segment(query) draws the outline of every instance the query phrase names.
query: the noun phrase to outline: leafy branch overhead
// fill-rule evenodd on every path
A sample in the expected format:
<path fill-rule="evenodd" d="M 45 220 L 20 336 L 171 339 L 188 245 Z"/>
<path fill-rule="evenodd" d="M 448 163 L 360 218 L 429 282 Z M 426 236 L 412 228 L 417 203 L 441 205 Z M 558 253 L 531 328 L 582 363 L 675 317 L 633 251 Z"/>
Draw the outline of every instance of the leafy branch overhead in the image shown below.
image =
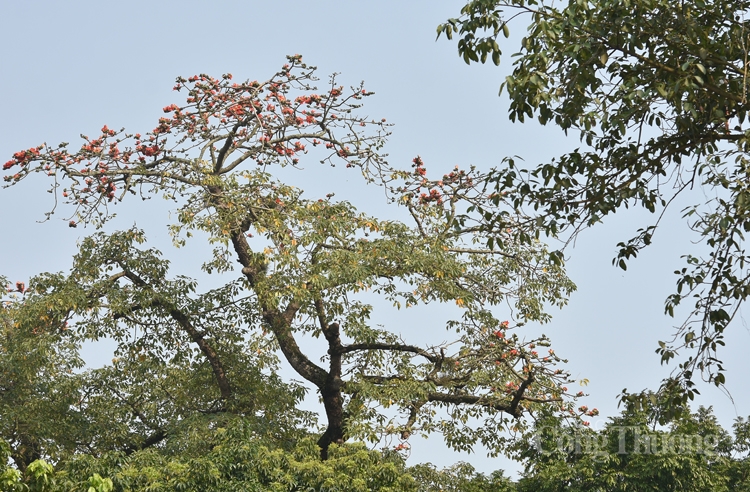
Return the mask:
<path fill-rule="evenodd" d="M 689 317 L 678 327 L 673 340 L 660 343 L 658 351 L 665 363 L 684 350 L 674 377 L 665 382 L 665 388 L 681 387 L 680 402 L 696 393 L 692 375 L 700 373 L 718 386 L 725 382 L 724 369 L 716 354 L 724 333 L 750 292 L 744 236 L 750 228 L 747 145 L 749 25 L 745 19 L 749 1 L 674 2 L 665 0 L 568 2 L 475 0 L 465 4 L 460 17 L 438 26 L 438 35 L 459 36 L 458 52 L 467 61 L 485 61 L 488 54 L 499 64 L 502 44 L 496 42 L 501 32 L 508 36 L 508 24 L 526 27 L 511 73 L 500 88 L 508 93 L 510 120 L 530 118 L 578 133 L 583 146 L 531 170 L 520 168 L 511 161 L 488 177 L 487 184 L 520 208 L 531 208 L 540 232 L 573 238 L 580 230 L 625 207 L 640 206 L 658 216 L 634 236 L 618 244 L 619 252 L 613 262 L 622 268 L 651 242 L 667 207 L 680 195 L 696 204 L 682 211 L 698 240 L 708 246 L 706 256 L 684 255 L 686 265 L 677 270 L 676 292 L 666 299 L 665 310 L 670 316 L 684 302 L 691 303 Z M 493 223 L 503 223 L 503 216 L 495 216 Z"/>
<path fill-rule="evenodd" d="M 84 239 L 70 273 L 35 277 L 9 308 L 9 316 L 30 320 L 27 310 L 46 309 L 53 316 L 35 329 L 83 340 L 110 337 L 119 343 L 116 361 L 89 377 L 117 389 L 110 401 L 81 382 L 82 402 L 89 412 L 117 414 L 117 441 L 102 443 L 104 448 L 130 451 L 168 442 L 178 422 L 232 415 L 254 417 L 257 427 L 285 406 L 293 408 L 301 396 L 299 387 L 266 375 L 277 368 L 277 355 L 319 393 L 325 415 L 325 429 L 318 441 L 322 458 L 328 458 L 330 446 L 351 439 L 403 439 L 396 449 L 404 451 L 410 434 L 440 432 L 454 449 L 468 449 L 481 441 L 495 454 L 504 450 L 511 430 L 519 431 L 527 422 L 523 417 L 546 407 L 574 419 L 584 415 L 572 403 L 580 395 L 566 388 L 571 381 L 546 337 L 525 341 L 515 329 L 529 320 L 547 321 L 546 306 L 563 304 L 574 287 L 542 243 L 517 241 L 517 234 L 532 235 L 534 231 L 501 195 L 485 190 L 486 176 L 474 169 L 457 169 L 433 179 L 419 157 L 408 170 L 391 168 L 381 153 L 388 132 L 384 121 L 358 116 L 363 99 L 373 94 L 361 86 L 345 89 L 333 79 L 322 93 L 314 89 L 314 71 L 297 56 L 266 82 L 233 83 L 230 74 L 217 79 L 204 75 L 177 79 L 175 90 L 187 93 L 185 105 L 169 104 L 155 129 L 141 134 L 106 127 L 76 150 L 44 144 L 15 154 L 5 166 L 9 185 L 17 185 L 36 172 L 49 177 L 56 207 L 71 207 L 70 225 L 103 225 L 111 215 L 110 207 L 137 194 L 146 199 L 159 194 L 177 203 L 177 222 L 169 227 L 177 246 L 202 237 L 217 247 L 202 266 L 205 271 L 224 274 L 225 285 L 203 293 L 187 275 L 172 276 L 162 253 L 146 246 L 145 232 L 136 229 L 108 234 L 101 232 Z M 359 212 L 347 201 L 303 197 L 301 190 L 278 178 L 278 168 L 297 165 L 315 155 L 315 159 L 363 175 L 365 184 L 385 187 L 393 205 L 401 207 L 406 221 L 386 220 Z M 399 309 L 432 304 L 453 305 L 455 319 L 427 319 L 417 327 L 393 317 L 386 327 L 372 322 L 373 311 L 389 304 Z M 309 423 L 309 414 L 292 410 L 284 427 L 273 431 L 284 436 Z M 508 219 L 496 229 L 486 213 L 489 198 Z M 304 340 L 311 336 L 326 341 L 321 353 Z M 501 248 L 486 248 L 486 241 L 503 237 Z"/>

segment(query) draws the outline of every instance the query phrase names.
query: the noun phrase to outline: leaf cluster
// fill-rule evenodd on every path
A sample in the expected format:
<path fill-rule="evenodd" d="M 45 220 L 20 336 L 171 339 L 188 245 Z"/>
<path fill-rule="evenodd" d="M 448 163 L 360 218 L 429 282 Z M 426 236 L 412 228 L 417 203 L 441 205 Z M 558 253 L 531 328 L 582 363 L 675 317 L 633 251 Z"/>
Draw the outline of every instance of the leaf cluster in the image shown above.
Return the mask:
<path fill-rule="evenodd" d="M 583 146 L 529 170 L 510 160 L 491 174 L 486 183 L 509 198 L 516 209 L 530 209 L 537 233 L 565 236 L 570 242 L 579 231 L 626 207 L 642 207 L 658 217 L 640 229 L 634 237 L 619 243 L 613 263 L 623 269 L 651 242 L 667 207 L 680 195 L 691 196 L 694 204 L 682 211 L 690 227 L 709 252 L 705 256 L 685 255 L 685 267 L 676 270 L 676 292 L 667 298 L 664 311 L 673 316 L 678 305 L 690 303 L 688 317 L 679 325 L 672 340 L 661 343 L 657 351 L 665 363 L 685 350 L 674 376 L 663 386 L 683 388 L 682 403 L 697 393 L 691 379 L 699 374 L 718 386 L 725 383 L 724 369 L 715 352 L 723 343 L 723 333 L 749 292 L 744 236 L 750 228 L 747 210 L 748 88 L 748 26 L 745 16 L 750 4 L 745 1 L 674 2 L 662 0 L 548 2 L 532 0 L 486 1 L 468 1 L 461 16 L 440 26 L 437 33 L 459 33 L 458 53 L 468 61 L 484 61 L 486 49 L 499 57 L 501 49 L 490 42 L 512 21 L 526 27 L 511 73 L 500 88 L 509 94 L 509 119 L 523 122 L 527 117 L 578 134 Z M 492 222 L 502 224 L 506 218 L 488 210 Z"/>

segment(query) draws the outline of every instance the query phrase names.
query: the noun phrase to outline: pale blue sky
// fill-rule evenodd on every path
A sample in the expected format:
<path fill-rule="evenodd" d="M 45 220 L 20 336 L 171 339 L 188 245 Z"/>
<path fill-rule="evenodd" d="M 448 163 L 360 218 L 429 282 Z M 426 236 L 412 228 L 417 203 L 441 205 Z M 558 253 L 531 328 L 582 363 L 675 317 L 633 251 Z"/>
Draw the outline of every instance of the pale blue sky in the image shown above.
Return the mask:
<path fill-rule="evenodd" d="M 266 79 L 280 67 L 287 54 L 303 53 L 306 62 L 318 66 L 323 83 L 330 72 L 340 72 L 343 84 L 356 84 L 362 80 L 377 95 L 366 100 L 365 114 L 395 123 L 387 150 L 392 164 L 406 166 L 417 153 L 437 172 L 471 164 L 484 168 L 499 164 L 503 155 L 520 155 L 533 165 L 576 145 L 553 128 L 541 128 L 534 124 L 511 124 L 506 117 L 506 100 L 497 97 L 498 88 L 510 65 L 510 57 L 503 58 L 503 67 L 465 65 L 456 54 L 455 42 L 435 41 L 435 26 L 446 18 L 458 15 L 463 1 L 215 1 L 210 3 L 186 0 L 137 2 L 53 1 L 2 2 L 0 41 L 0 161 L 5 162 L 13 152 L 41 143 L 76 142 L 80 133 L 95 133 L 102 125 L 139 131 L 153 128 L 163 106 L 181 99 L 170 90 L 177 75 L 233 73 L 237 78 Z M 541 330 L 550 335 L 557 353 L 570 360 L 568 366 L 575 378 L 589 378 L 587 405 L 601 409 L 603 419 L 617 413 L 615 396 L 624 388 L 635 390 L 656 386 L 669 369 L 661 367 L 655 351 L 657 340 L 669 338 L 673 321 L 663 315 L 663 301 L 674 286 L 673 271 L 682 265 L 680 257 L 692 247 L 676 208 L 655 237 L 655 244 L 624 272 L 611 266 L 616 244 L 640 227 L 647 215 L 637 211 L 620 214 L 596 229 L 582 234 L 574 248 L 568 249 L 570 275 L 579 288 L 566 308 Z M 59 220 L 38 224 L 53 203 L 39 181 L 30 181 L 18 187 L 0 191 L 1 218 L 0 274 L 19 281 L 37 273 L 67 269 L 77 240 L 91 231 L 71 228 Z M 750 414 L 745 378 L 750 371 L 750 358 L 743 355 L 750 343 L 750 334 L 742 319 L 727 332 L 728 347 L 722 352 L 728 367 L 728 383 L 737 407 L 715 388 L 703 386 L 700 404 L 713 404 L 723 424 L 728 427 L 735 416 Z M 486 460 L 481 450 L 472 456 L 454 454 L 441 447 L 437 436 L 429 444 L 415 443 L 411 462 L 431 461 L 441 466 L 465 459 L 484 471 L 512 467 L 501 460 Z M 136 223 L 147 230 L 149 237 L 164 244 L 166 235 L 163 208 L 148 205 L 121 207 L 120 229 Z M 354 188 L 349 198 L 374 213 L 384 203 L 380 190 L 360 191 Z M 195 268 L 188 251 L 167 251 L 181 268 Z M 311 186 L 326 186 L 312 179 Z"/>

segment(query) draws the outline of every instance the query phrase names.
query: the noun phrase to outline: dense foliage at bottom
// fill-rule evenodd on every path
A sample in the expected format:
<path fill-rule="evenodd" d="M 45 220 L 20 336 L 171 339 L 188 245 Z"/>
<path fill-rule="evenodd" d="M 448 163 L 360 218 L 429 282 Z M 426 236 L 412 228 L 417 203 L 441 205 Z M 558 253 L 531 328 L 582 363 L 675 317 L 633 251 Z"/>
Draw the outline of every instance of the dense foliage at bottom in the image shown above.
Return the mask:
<path fill-rule="evenodd" d="M 498 471 L 488 475 L 478 473 L 469 463 L 460 463 L 440 471 L 428 463 L 407 467 L 403 455 L 393 450 L 375 451 L 358 442 L 333 446 L 328 460 L 320 461 L 315 436 L 300 434 L 285 441 L 271 441 L 261 436 L 256 425 L 240 418 L 230 418 L 211 429 L 185 425 L 182 435 L 171 436 L 164 445 L 131 453 L 113 452 L 97 456 L 82 454 L 53 466 L 42 460 L 31 463 L 23 473 L 8 465 L 0 475 L 0 489 L 4 491 L 86 491 L 90 492 L 180 490 L 251 491 L 589 491 L 735 491 L 750 490 L 750 421 L 738 417 L 731 434 L 720 426 L 710 409 L 700 408 L 695 414 L 687 412 L 667 428 L 654 427 L 650 420 L 651 409 L 636 409 L 631 406 L 597 430 L 566 425 L 557 418 L 540 416 L 533 429 L 509 452 L 525 466 L 520 479 L 514 482 Z M 11 451 L 6 442 L 0 440 L 0 459 L 6 464 Z"/>

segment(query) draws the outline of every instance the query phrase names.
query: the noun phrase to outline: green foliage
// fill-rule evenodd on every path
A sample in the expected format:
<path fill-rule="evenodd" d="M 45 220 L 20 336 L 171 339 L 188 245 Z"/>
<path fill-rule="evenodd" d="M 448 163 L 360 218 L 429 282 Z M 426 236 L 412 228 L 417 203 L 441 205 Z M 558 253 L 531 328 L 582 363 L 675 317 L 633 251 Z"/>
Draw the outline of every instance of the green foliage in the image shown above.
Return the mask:
<path fill-rule="evenodd" d="M 748 483 L 742 472 L 747 466 L 747 454 L 742 450 L 740 434 L 732 438 L 718 424 L 710 409 L 701 408 L 695 413 L 684 413 L 667 428 L 655 428 L 650 420 L 651 409 L 636 409 L 630 406 L 619 417 L 611 419 L 600 430 L 562 425 L 556 418 L 543 419 L 529 436 L 530 445 L 521 451 L 526 464 L 525 471 L 517 486 L 520 491 L 595 490 L 621 491 L 746 490 Z"/>
<path fill-rule="evenodd" d="M 750 3 L 744 0 L 680 2 L 661 0 L 547 2 L 530 0 L 477 0 L 466 3 L 460 18 L 451 19 L 438 28 L 438 34 L 459 35 L 458 52 L 467 61 L 484 61 L 489 54 L 498 63 L 501 51 L 495 40 L 512 22 L 527 26 L 510 74 L 502 86 L 510 98 L 510 120 L 536 119 L 579 134 L 583 147 L 530 170 L 519 167 L 511 160 L 488 178 L 487 185 L 508 198 L 516 208 L 532 206 L 539 233 L 572 235 L 624 207 L 641 206 L 659 217 L 639 230 L 636 236 L 618 244 L 619 252 L 612 262 L 625 270 L 628 261 L 650 244 L 666 207 L 679 195 L 690 195 L 696 204 L 682 211 L 698 240 L 709 246 L 707 257 L 685 256 L 686 266 L 677 270 L 677 291 L 666 299 L 665 310 L 670 316 L 683 301 L 692 302 L 691 313 L 670 341 L 661 343 L 657 351 L 667 363 L 682 349 L 686 350 L 673 377 L 663 383 L 666 392 L 680 391 L 679 403 L 684 403 L 696 393 L 692 375 L 702 373 L 718 386 L 725 382 L 724 368 L 715 353 L 723 343 L 723 333 L 750 292 L 744 236 L 750 229 L 748 190 L 748 53 L 750 27 L 745 19 Z M 507 219 L 490 208 L 480 207 L 496 226 Z"/>
<path fill-rule="evenodd" d="M 79 381 L 73 373 L 82 366 L 76 341 L 62 335 L 60 320 L 37 304 L 27 303 L 23 309 L 15 302 L 9 301 L 0 305 L 0 416 L 0 438 L 9 441 L 12 450 L 9 454 L 21 471 L 25 471 L 27 465 L 41 457 L 43 449 L 45 455 L 55 460 L 65 458 L 72 444 L 71 437 L 81 424 L 80 415 L 70 411 L 70 407 L 75 404 L 80 387 Z M 45 326 L 47 322 L 54 323 L 56 328 L 49 329 Z M 0 459 L 7 460 L 1 452 Z M 15 296 L 23 294 L 16 291 Z"/>
<path fill-rule="evenodd" d="M 418 483 L 418 491 L 423 492 L 510 492 L 516 490 L 512 481 L 503 475 L 502 471 L 496 471 L 489 476 L 479 473 L 468 463 L 461 462 L 442 470 L 438 470 L 430 464 L 417 465 L 408 469 L 408 471 Z"/>
<path fill-rule="evenodd" d="M 278 447 L 279 442 L 259 437 L 248 420 L 236 420 L 203 434 L 190 431 L 178 439 L 194 443 L 186 447 L 192 451 L 174 453 L 155 447 L 131 453 L 109 452 L 101 455 L 81 454 L 54 469 L 44 461 L 33 462 L 24 474 L 10 467 L 1 475 L 0 490 L 88 491 L 205 490 L 229 491 L 380 490 L 433 492 L 442 491 L 600 491 L 735 491 L 750 490 L 747 447 L 747 420 L 738 417 L 731 436 L 717 422 L 710 409 L 701 408 L 695 413 L 685 412 L 668 427 L 656 428 L 651 420 L 651 409 L 637 409 L 631 406 L 598 430 L 567 422 L 547 411 L 516 445 L 517 456 L 526 465 L 522 477 L 515 483 L 498 471 L 487 475 L 478 472 L 469 464 L 463 462 L 439 471 L 429 463 L 406 468 L 401 455 L 392 451 L 380 452 L 369 450 L 362 444 L 331 445 L 329 459 L 321 462 L 315 440 L 310 435 L 284 447 Z M 0 440 L 0 450 L 8 446 Z"/>
<path fill-rule="evenodd" d="M 183 490 L 248 491 L 340 490 L 365 492 L 373 490 L 394 491 L 417 490 L 415 481 L 407 471 L 400 456 L 394 453 L 385 456 L 378 452 L 368 450 L 362 445 L 333 445 L 328 461 L 320 461 L 318 448 L 312 438 L 304 438 L 285 449 L 259 439 L 252 428 L 240 420 L 225 428 L 217 428 L 208 436 L 194 435 L 187 438 L 193 441 L 194 452 L 174 454 L 151 449 L 139 451 L 127 456 L 121 453 L 108 453 L 101 456 L 80 455 L 53 470 L 52 466 L 40 460 L 29 465 L 23 482 L 19 472 L 11 469 L 3 475 L 2 490 L 49 491 L 85 491 L 89 492 Z"/>

